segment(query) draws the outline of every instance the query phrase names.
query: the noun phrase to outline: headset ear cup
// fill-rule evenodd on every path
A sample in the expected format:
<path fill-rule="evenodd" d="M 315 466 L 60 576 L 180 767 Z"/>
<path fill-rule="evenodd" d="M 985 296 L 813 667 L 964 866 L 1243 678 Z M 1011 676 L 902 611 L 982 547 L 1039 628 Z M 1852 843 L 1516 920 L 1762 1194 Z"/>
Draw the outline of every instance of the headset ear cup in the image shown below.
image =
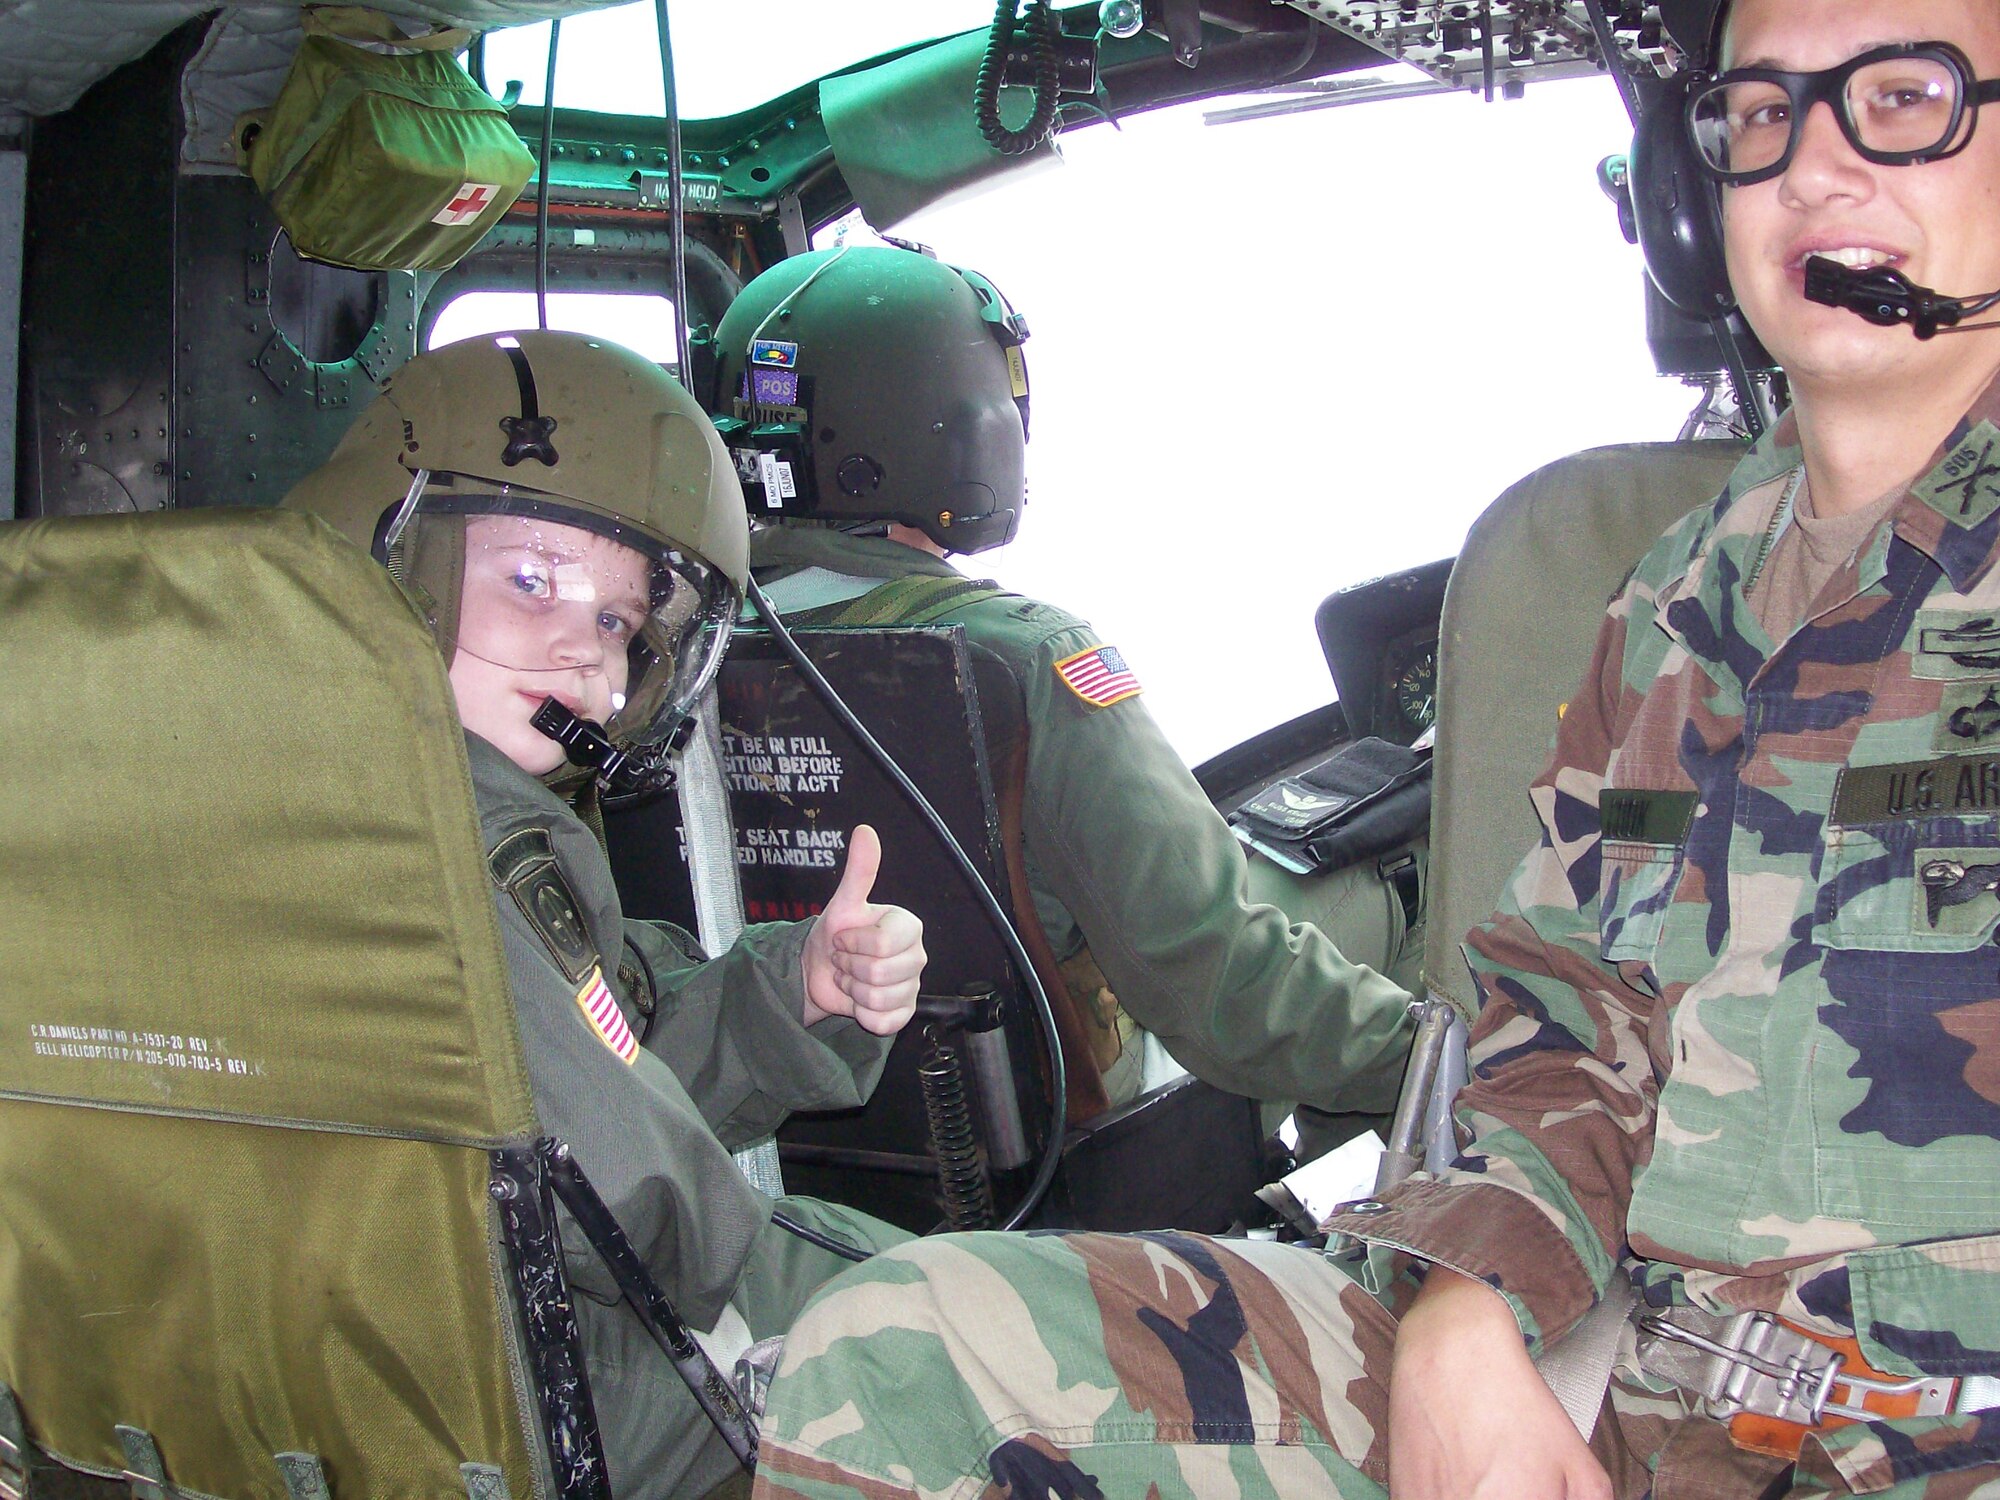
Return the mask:
<path fill-rule="evenodd" d="M 1673 79 L 1639 121 L 1630 156 L 1629 181 L 1639 240 L 1649 276 L 1664 298 L 1681 313 L 1708 321 L 1724 318 L 1736 310 L 1736 300 L 1728 280 L 1721 227 L 1718 185 L 1707 177 L 1696 160 L 1685 122 L 1689 94 L 1687 74 Z"/>

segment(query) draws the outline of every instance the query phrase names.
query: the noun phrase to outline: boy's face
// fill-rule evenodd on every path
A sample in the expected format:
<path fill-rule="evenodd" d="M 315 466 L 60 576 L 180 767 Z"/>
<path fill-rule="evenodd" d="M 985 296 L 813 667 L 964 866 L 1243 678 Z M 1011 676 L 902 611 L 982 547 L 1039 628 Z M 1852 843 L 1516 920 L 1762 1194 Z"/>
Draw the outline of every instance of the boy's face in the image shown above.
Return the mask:
<path fill-rule="evenodd" d="M 545 698 L 555 697 L 580 717 L 602 724 L 625 702 L 629 644 L 648 617 L 651 565 L 638 551 L 583 529 L 525 517 L 475 516 L 466 520 L 465 559 L 457 648 L 449 670 L 462 723 L 531 774 L 542 775 L 565 763 L 563 748 L 529 722 Z"/>

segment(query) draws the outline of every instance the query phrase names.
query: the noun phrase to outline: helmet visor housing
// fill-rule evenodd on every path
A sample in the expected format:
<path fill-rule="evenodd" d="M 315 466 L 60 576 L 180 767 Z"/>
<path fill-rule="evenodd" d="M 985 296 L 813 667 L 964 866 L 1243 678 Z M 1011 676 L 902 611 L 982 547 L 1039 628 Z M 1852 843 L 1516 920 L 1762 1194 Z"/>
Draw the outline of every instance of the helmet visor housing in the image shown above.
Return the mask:
<path fill-rule="evenodd" d="M 452 474 L 432 474 L 387 543 L 391 567 L 433 572 L 458 564 L 451 672 L 464 724 L 531 770 L 550 770 L 563 759 L 560 747 L 527 723 L 544 699 L 555 698 L 580 717 L 601 724 L 619 748 L 644 753 L 670 741 L 719 666 L 740 603 L 736 587 L 720 568 L 637 527 L 606 518 L 534 489 Z"/>
<path fill-rule="evenodd" d="M 1740 187 L 1782 175 L 1795 154 L 1805 120 L 1816 103 L 1828 103 L 1848 142 L 1862 158 L 1882 166 L 1919 165 L 1956 155 L 1970 142 L 1979 107 L 2000 97 L 2000 81 L 1978 81 L 1965 54 L 1945 42 L 1926 42 L 1873 48 L 1833 68 L 1805 73 L 1762 68 L 1733 69 L 1694 87 L 1688 104 L 1688 129 L 1704 170 L 1717 181 Z"/>

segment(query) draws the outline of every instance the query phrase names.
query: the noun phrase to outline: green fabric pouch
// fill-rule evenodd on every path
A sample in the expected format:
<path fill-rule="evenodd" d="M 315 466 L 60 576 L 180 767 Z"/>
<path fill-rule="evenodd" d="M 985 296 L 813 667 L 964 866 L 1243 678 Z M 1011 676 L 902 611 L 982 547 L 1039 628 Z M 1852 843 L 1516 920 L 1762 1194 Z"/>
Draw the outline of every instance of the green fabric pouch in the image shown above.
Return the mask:
<path fill-rule="evenodd" d="M 510 126 L 505 107 L 476 84 L 452 56 L 470 35 L 456 28 L 409 39 L 383 15 L 358 7 L 328 7 L 303 11 L 305 35 L 274 107 L 239 118 L 236 136 L 243 165 L 274 209 L 300 255 L 360 270 L 443 270 L 468 253 L 516 200 L 534 171 L 534 159 Z"/>

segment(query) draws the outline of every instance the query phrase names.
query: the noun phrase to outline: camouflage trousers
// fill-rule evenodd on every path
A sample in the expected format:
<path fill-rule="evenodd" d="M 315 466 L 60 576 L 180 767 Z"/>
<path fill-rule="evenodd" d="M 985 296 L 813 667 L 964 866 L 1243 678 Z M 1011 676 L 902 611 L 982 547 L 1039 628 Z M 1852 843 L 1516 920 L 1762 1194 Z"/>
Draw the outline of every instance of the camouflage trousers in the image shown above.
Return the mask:
<path fill-rule="evenodd" d="M 764 1423 L 757 1500 L 1177 1500 L 1320 1496 L 1370 1500 L 1386 1498 L 1388 1387 L 1397 1316 L 1419 1284 L 1407 1271 L 1373 1296 L 1336 1261 L 1300 1247 L 1166 1233 L 958 1235 L 915 1241 L 852 1269 L 825 1287 L 790 1332 Z M 1635 1373 L 1631 1335 L 1591 1443 L 1621 1500 L 1742 1500 L 1848 1494 L 1859 1488 L 1905 1500 L 2000 1499 L 2000 1468 L 1937 1474 L 1894 1464 L 1876 1428 L 1848 1427 L 1798 1465 L 1734 1450 L 1722 1425 L 1689 1413 L 1679 1392 L 1649 1388 Z"/>

